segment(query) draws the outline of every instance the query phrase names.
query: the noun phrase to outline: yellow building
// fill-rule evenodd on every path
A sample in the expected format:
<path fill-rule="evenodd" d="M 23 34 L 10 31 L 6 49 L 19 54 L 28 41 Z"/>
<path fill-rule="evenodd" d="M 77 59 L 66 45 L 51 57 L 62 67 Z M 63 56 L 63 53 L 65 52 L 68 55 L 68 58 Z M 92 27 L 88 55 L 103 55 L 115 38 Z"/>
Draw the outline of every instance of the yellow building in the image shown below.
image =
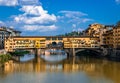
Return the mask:
<path fill-rule="evenodd" d="M 49 36 L 21 36 L 17 37 L 10 37 L 5 40 L 5 50 L 8 52 L 15 51 L 13 50 L 20 49 L 35 48 L 47 48 L 52 46 L 50 45 L 57 44 L 59 46 L 61 44 L 63 44 L 63 48 L 88 48 L 99 47 L 99 38 L 97 37 L 92 37 L 86 36 L 76 37 L 72 36 L 74 37 L 65 37 Z"/>
<path fill-rule="evenodd" d="M 45 40 L 46 40 L 45 37 L 37 37 L 27 36 L 29 37 L 25 36 L 19 36 L 17 37 L 9 37 L 9 38 L 5 40 L 5 50 L 8 51 L 13 51 L 16 49 L 31 48 L 45 48 L 46 47 Z"/>
<path fill-rule="evenodd" d="M 63 40 L 64 44 L 64 48 L 86 48 L 99 47 L 99 38 L 96 37 L 92 37 L 92 38 L 88 36 L 83 36 L 79 37 L 64 37 Z"/>

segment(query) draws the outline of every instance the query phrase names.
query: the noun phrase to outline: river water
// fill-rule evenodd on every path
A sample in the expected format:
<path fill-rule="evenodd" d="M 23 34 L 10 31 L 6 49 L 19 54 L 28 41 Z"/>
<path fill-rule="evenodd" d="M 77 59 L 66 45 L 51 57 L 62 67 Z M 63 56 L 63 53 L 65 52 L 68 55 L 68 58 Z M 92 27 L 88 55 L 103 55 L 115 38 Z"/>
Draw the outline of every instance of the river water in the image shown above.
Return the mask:
<path fill-rule="evenodd" d="M 57 62 L 49 62 L 45 61 L 39 57 L 38 57 L 28 61 L 23 61 L 25 62 L 17 61 L 10 61 L 3 66 L 5 67 L 0 68 L 0 83 L 120 83 L 120 62 L 110 61 L 104 59 L 100 59 L 85 57 L 80 57 L 70 58 Z"/>

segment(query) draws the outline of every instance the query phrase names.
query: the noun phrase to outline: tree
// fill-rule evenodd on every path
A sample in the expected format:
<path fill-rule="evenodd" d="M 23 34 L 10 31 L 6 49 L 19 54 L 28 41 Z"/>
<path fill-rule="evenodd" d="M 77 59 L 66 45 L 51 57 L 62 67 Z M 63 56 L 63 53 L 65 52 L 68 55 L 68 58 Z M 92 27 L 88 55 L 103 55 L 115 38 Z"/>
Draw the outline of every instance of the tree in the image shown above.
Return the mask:
<path fill-rule="evenodd" d="M 116 27 L 120 27 L 120 22 L 119 20 L 116 24 Z"/>
<path fill-rule="evenodd" d="M 11 57 L 11 55 L 9 54 L 1 54 L 0 57 L 0 63 L 3 63 L 8 61 Z"/>

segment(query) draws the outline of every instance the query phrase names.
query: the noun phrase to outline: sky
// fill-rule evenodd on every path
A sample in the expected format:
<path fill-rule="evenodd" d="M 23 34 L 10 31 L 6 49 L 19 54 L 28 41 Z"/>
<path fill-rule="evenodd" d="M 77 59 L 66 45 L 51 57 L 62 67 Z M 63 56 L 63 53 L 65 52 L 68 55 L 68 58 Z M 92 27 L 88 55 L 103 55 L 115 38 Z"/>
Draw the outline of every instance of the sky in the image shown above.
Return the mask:
<path fill-rule="evenodd" d="M 0 0 L 0 26 L 4 26 L 13 28 L 22 32 L 21 36 L 22 35 L 29 36 L 51 36 L 56 35 L 63 34 L 74 31 L 80 31 L 84 30 L 89 27 L 87 26 L 90 24 L 97 23 L 105 25 L 115 25 L 120 19 L 120 0 Z"/>

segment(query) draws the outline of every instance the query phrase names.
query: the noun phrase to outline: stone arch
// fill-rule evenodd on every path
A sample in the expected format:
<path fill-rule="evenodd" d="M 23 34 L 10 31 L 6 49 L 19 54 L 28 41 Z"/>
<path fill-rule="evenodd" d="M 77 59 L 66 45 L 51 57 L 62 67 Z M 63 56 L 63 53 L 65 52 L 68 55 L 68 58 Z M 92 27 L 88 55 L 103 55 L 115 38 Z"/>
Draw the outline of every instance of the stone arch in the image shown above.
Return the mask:
<path fill-rule="evenodd" d="M 80 50 L 76 50 L 75 53 L 76 54 L 79 52 L 86 50 L 84 49 L 78 49 Z"/>
<path fill-rule="evenodd" d="M 70 49 L 64 49 L 64 50 L 67 54 L 67 56 L 70 56 Z"/>
<path fill-rule="evenodd" d="M 75 55 L 76 54 L 83 51 L 88 50 L 90 52 L 96 54 L 94 55 L 99 55 L 103 54 L 99 51 L 95 49 L 79 49 L 75 51 Z"/>

